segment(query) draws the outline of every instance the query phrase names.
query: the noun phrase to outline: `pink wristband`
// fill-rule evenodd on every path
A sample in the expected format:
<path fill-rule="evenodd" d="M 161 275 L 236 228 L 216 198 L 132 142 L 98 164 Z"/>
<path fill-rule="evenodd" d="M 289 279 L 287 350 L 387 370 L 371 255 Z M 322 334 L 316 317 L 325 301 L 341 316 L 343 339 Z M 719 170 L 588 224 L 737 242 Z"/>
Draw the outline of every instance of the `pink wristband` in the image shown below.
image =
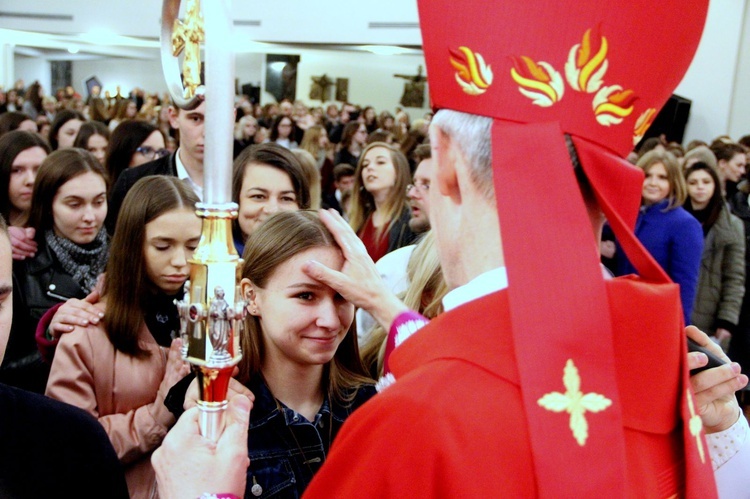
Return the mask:
<path fill-rule="evenodd" d="M 410 310 L 398 315 L 391 325 L 388 335 L 384 357 L 384 375 L 390 373 L 389 360 L 390 355 L 395 348 L 401 344 L 404 340 L 429 323 L 429 320 L 417 312 Z"/>

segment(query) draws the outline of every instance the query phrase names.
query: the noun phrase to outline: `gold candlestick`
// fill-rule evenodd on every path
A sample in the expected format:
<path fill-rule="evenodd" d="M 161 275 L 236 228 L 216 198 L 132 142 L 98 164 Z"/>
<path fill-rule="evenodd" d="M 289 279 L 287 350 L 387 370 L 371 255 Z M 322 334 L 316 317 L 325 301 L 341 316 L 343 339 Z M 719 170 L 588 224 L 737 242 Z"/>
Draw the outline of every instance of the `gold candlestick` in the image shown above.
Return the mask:
<path fill-rule="evenodd" d="M 165 0 L 162 17 L 162 62 L 170 93 L 175 105 L 183 109 L 195 109 L 206 98 L 206 115 L 204 177 L 204 203 L 197 204 L 197 215 L 203 219 L 202 237 L 191 260 L 190 280 L 186 285 L 186 297 L 176 304 L 180 312 L 183 356 L 192 366 L 197 375 L 200 388 L 199 410 L 201 433 L 215 442 L 223 429 L 223 416 L 227 403 L 227 391 L 233 370 L 241 357 L 239 342 L 247 303 L 241 298 L 238 285 L 241 261 L 234 247 L 231 228 L 232 219 L 237 217 L 237 205 L 231 202 L 231 185 L 233 105 L 233 82 L 234 66 L 229 42 L 232 25 L 229 15 L 229 0 L 216 0 L 206 14 L 205 28 L 199 0 L 188 0 L 185 19 L 177 20 L 181 0 Z M 207 64 L 213 76 L 208 78 L 204 86 L 200 80 L 200 45 L 205 32 Z M 175 71 L 179 66 L 175 57 L 184 52 L 182 75 L 184 87 Z"/>

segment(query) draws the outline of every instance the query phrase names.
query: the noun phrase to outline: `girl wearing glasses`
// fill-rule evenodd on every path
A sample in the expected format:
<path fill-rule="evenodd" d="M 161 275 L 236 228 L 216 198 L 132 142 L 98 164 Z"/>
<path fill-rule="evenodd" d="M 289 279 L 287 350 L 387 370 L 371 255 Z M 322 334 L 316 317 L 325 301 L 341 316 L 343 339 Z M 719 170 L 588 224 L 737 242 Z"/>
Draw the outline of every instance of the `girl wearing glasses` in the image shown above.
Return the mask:
<path fill-rule="evenodd" d="M 155 126 L 145 121 L 137 120 L 129 120 L 121 123 L 114 131 L 111 136 L 107 153 L 106 167 L 110 177 L 110 185 L 113 185 L 119 176 L 126 168 L 133 167 L 152 161 L 167 154 L 164 137 L 161 131 Z"/>

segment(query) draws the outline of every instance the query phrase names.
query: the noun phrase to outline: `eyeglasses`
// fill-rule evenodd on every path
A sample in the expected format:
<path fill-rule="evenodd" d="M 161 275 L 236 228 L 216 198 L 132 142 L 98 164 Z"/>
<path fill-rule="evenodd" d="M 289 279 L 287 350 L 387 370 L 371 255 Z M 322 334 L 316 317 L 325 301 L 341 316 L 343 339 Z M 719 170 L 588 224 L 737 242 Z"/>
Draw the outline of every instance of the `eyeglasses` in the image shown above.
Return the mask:
<path fill-rule="evenodd" d="M 428 182 L 414 182 L 416 183 L 407 185 L 406 190 L 407 195 L 411 190 L 413 188 L 418 189 L 416 190 L 422 194 L 426 194 L 429 191 L 430 185 Z"/>
<path fill-rule="evenodd" d="M 163 148 L 161 149 L 155 149 L 149 146 L 141 146 L 136 149 L 136 152 L 141 154 L 145 157 L 151 160 L 165 156 L 169 154 L 169 150 Z"/>

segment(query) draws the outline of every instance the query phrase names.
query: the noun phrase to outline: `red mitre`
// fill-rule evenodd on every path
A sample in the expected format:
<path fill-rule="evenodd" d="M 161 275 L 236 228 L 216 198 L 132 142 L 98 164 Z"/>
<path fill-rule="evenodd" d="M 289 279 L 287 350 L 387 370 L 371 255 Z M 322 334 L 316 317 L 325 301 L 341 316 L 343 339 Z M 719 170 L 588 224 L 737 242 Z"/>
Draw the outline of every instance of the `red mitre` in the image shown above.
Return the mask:
<path fill-rule="evenodd" d="M 541 1 L 418 0 L 432 106 L 494 118 L 492 134 L 494 180 L 509 287 L 513 334 L 540 493 L 582 497 L 594 490 L 611 490 L 614 495 L 622 494 L 625 469 L 622 399 L 615 376 L 612 316 L 590 223 L 574 175 L 569 148 L 574 150 L 612 227 L 643 280 L 655 283 L 670 282 L 666 275 L 638 243 L 632 232 L 641 198 L 642 173 L 622 159 L 640 139 L 684 75 L 698 46 L 707 11 L 708 0 L 625 0 L 562 2 Z M 702 438 L 686 431 L 692 412 L 691 395 L 687 390 L 678 398 L 685 424 L 687 495 L 715 494 L 709 460 L 704 459 Z M 591 410 L 584 439 L 573 429 L 575 417 L 564 418 L 554 412 L 571 412 L 564 397 L 578 391 L 590 394 Z M 560 463 L 575 463 L 573 471 Z M 701 472 L 689 472 L 694 463 Z"/>

